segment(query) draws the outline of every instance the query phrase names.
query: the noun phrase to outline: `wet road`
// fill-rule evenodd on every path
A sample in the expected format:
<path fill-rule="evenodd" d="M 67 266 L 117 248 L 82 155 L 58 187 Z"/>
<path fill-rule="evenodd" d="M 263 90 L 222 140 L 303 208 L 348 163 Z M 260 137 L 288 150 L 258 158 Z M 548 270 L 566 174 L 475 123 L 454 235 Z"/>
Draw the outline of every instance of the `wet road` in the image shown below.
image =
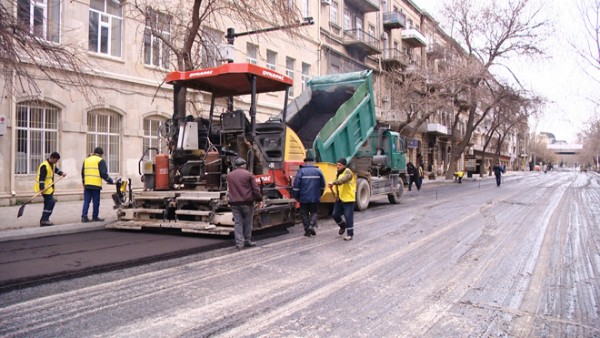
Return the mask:
<path fill-rule="evenodd" d="M 342 241 L 332 220 L 323 221 L 315 238 L 304 238 L 296 226 L 288 235 L 262 240 L 259 247 L 238 251 L 226 248 L 162 262 L 0 294 L 0 336 L 72 337 L 87 336 L 141 337 L 202 336 L 247 337 L 263 336 L 274 337 L 303 336 L 320 337 L 404 337 L 508 336 L 513 337 L 592 337 L 600 335 L 600 181 L 597 175 L 566 172 L 545 174 L 533 173 L 507 178 L 499 189 L 492 180 L 451 185 L 407 193 L 399 206 L 382 203 L 356 215 L 356 232 L 354 241 Z"/>

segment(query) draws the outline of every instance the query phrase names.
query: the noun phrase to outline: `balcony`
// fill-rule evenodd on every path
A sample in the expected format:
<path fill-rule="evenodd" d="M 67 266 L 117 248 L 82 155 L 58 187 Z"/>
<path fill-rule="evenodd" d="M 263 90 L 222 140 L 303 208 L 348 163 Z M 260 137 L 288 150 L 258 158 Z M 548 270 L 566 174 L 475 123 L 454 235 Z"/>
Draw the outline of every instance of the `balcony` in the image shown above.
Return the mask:
<path fill-rule="evenodd" d="M 433 43 L 429 45 L 428 45 L 426 50 L 428 58 L 431 59 L 436 59 L 443 58 L 444 56 L 444 48 L 438 43 Z"/>
<path fill-rule="evenodd" d="M 408 66 L 408 56 L 397 48 L 387 48 L 382 50 L 382 57 L 381 61 L 391 66 Z"/>
<path fill-rule="evenodd" d="M 358 49 L 361 53 L 369 55 L 381 54 L 381 50 L 379 46 L 380 41 L 371 35 L 367 33 L 361 29 L 353 29 L 349 30 L 344 30 L 344 40 L 343 44 L 348 48 Z"/>
<path fill-rule="evenodd" d="M 344 3 L 349 6 L 356 9 L 357 10 L 361 13 L 363 13 L 376 12 L 380 10 L 380 0 L 345 0 Z"/>
<path fill-rule="evenodd" d="M 403 13 L 395 12 L 389 12 L 383 14 L 383 24 L 385 29 L 407 28 L 406 27 L 406 18 L 404 14 Z"/>
<path fill-rule="evenodd" d="M 413 28 L 411 29 L 407 29 L 402 31 L 402 42 L 413 48 L 418 48 L 427 46 L 426 40 L 422 33 L 418 30 Z"/>
<path fill-rule="evenodd" d="M 422 124 L 420 128 L 419 128 L 421 132 L 440 135 L 449 135 L 448 128 L 445 126 L 441 124 L 437 123 L 425 123 L 423 124 Z"/>

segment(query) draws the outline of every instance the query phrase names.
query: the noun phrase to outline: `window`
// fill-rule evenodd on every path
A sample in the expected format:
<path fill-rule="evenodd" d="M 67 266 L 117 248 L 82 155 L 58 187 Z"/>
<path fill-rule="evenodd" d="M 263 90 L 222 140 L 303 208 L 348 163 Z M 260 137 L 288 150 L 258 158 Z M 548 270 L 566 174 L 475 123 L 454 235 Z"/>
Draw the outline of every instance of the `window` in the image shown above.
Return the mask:
<path fill-rule="evenodd" d="M 267 56 L 266 67 L 272 70 L 276 70 L 277 58 L 277 53 L 273 51 L 269 50 L 267 50 Z"/>
<path fill-rule="evenodd" d="M 58 108 L 44 102 L 38 101 L 30 101 L 17 104 L 16 114 L 17 116 L 17 129 L 15 174 L 36 174 L 38 166 L 53 152 L 58 150 L 58 122 L 59 112 Z"/>
<path fill-rule="evenodd" d="M 144 64 L 154 66 L 165 69 L 169 69 L 169 62 L 170 54 L 167 46 L 163 39 L 169 41 L 170 39 L 170 23 L 171 17 L 167 14 L 158 12 L 149 8 L 146 20 L 146 27 L 144 33 Z"/>
<path fill-rule="evenodd" d="M 42 39 L 57 43 L 59 42 L 60 16 L 60 0 L 18 0 L 17 5 L 17 16 L 19 24 L 25 29 L 35 36 Z"/>
<path fill-rule="evenodd" d="M 303 17 L 305 18 L 310 16 L 309 9 L 309 0 L 302 0 L 302 5 L 301 12 Z"/>
<path fill-rule="evenodd" d="M 351 30 L 352 28 L 352 17 L 350 12 L 348 8 L 345 8 L 344 11 L 344 16 L 343 29 L 346 30 Z"/>
<path fill-rule="evenodd" d="M 286 75 L 293 80 L 294 80 L 294 73 L 295 59 L 288 57 L 286 57 Z M 292 85 L 289 90 L 289 94 L 290 96 L 294 96 L 294 88 Z"/>
<path fill-rule="evenodd" d="M 247 43 L 247 55 L 246 59 L 248 63 L 255 64 L 257 64 L 257 60 L 258 48 L 257 46 L 249 43 Z"/>
<path fill-rule="evenodd" d="M 109 173 L 120 173 L 120 137 L 121 123 L 119 115 L 106 109 L 98 109 L 89 112 L 87 119 L 88 128 L 86 144 L 87 153 L 92 153 L 95 147 L 102 147 L 104 151 L 104 158 L 107 164 Z"/>
<path fill-rule="evenodd" d="M 145 118 L 143 122 L 144 128 L 143 149 L 144 153 L 148 148 L 158 148 L 160 153 L 166 153 L 166 144 L 165 140 L 160 138 L 159 133 L 160 127 L 165 123 L 166 119 L 162 117 L 158 116 L 152 116 L 154 117 Z M 157 153 L 156 151 L 150 151 L 146 153 L 145 160 L 149 160 L 154 159 Z"/>
<path fill-rule="evenodd" d="M 302 66 L 302 91 L 304 91 L 306 89 L 307 83 L 310 78 L 310 64 L 304 63 L 303 61 Z"/>
<path fill-rule="evenodd" d="M 201 62 L 202 68 L 209 68 L 219 66 L 222 59 L 220 48 L 221 42 L 223 36 L 223 32 L 207 27 L 203 27 L 203 34 L 204 42 L 202 46 L 202 60 Z"/>
<path fill-rule="evenodd" d="M 338 2 L 334 1 L 333 1 L 330 6 L 330 23 L 337 25 L 338 25 Z"/>
<path fill-rule="evenodd" d="M 89 19 L 89 29 L 88 50 L 92 52 L 109 55 L 116 57 L 121 57 L 122 11 L 120 1 L 112 0 L 90 0 Z"/>

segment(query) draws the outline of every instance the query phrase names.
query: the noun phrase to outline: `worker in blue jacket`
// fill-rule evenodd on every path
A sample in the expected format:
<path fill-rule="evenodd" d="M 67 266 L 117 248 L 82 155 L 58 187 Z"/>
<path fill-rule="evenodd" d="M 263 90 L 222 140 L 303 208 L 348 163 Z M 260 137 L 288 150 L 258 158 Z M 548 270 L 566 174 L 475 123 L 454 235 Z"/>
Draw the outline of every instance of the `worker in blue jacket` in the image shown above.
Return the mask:
<path fill-rule="evenodd" d="M 300 213 L 304 227 L 304 236 L 310 237 L 316 235 L 316 226 L 318 215 L 318 206 L 326 184 L 324 176 L 321 170 L 314 165 L 314 158 L 308 157 L 304 159 L 305 164 L 300 167 L 294 180 L 292 195 L 300 204 Z"/>

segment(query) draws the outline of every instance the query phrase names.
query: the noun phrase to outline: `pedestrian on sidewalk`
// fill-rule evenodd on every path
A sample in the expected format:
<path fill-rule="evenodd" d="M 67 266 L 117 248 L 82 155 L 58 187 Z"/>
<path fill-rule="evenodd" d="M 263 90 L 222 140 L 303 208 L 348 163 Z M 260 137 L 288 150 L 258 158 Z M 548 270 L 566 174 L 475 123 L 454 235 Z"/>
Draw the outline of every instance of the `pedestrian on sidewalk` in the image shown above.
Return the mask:
<path fill-rule="evenodd" d="M 56 201 L 53 196 L 54 190 L 54 178 L 55 174 L 60 176 L 65 177 L 66 173 L 62 172 L 60 168 L 56 164 L 60 158 L 60 154 L 57 152 L 52 152 L 48 158 L 48 159 L 41 163 L 38 168 L 36 181 L 34 187 L 35 192 L 42 191 L 42 195 L 44 200 L 42 215 L 40 221 L 40 226 L 52 226 L 53 224 L 49 219 L 53 211 Z"/>
<path fill-rule="evenodd" d="M 314 158 L 308 157 L 304 159 L 305 164 L 300 167 L 294 180 L 293 186 L 292 195 L 300 204 L 300 213 L 305 231 L 304 236 L 309 237 L 316 235 L 316 230 L 318 214 L 318 205 L 325 189 L 326 183 L 322 171 L 314 165 Z"/>
<path fill-rule="evenodd" d="M 89 222 L 88 213 L 90 202 L 93 202 L 92 222 L 101 222 L 105 220 L 99 217 L 100 199 L 102 187 L 102 180 L 105 180 L 109 184 L 115 184 L 111 177 L 109 177 L 106 163 L 102 157 L 103 153 L 103 149 L 100 147 L 96 147 L 93 153 L 84 160 L 82 167 L 82 180 L 84 187 L 84 199 L 81 220 L 83 222 Z"/>
<path fill-rule="evenodd" d="M 345 158 L 342 158 L 336 162 L 337 170 L 336 180 L 328 184 L 328 188 L 336 187 L 336 199 L 332 214 L 334 220 L 340 228 L 339 235 L 343 235 L 346 231 L 346 235 L 343 239 L 348 241 L 353 239 L 354 233 L 354 220 L 353 222 L 354 207 L 356 199 L 356 179 L 354 173 L 347 166 L 347 162 Z M 342 220 L 342 216 L 344 216 L 344 220 Z"/>
<path fill-rule="evenodd" d="M 262 196 L 255 180 L 255 176 L 247 170 L 247 166 L 246 162 L 243 158 L 239 157 L 234 160 L 235 169 L 227 175 L 227 185 L 229 204 L 231 205 L 234 222 L 234 235 L 237 249 L 241 249 L 244 247 L 253 247 L 257 245 L 251 241 L 254 212 L 254 203 L 262 201 Z"/>
<path fill-rule="evenodd" d="M 501 184 L 501 177 L 503 170 L 503 168 L 498 161 L 494 164 L 493 169 L 493 171 L 495 175 L 497 187 L 499 187 Z"/>

